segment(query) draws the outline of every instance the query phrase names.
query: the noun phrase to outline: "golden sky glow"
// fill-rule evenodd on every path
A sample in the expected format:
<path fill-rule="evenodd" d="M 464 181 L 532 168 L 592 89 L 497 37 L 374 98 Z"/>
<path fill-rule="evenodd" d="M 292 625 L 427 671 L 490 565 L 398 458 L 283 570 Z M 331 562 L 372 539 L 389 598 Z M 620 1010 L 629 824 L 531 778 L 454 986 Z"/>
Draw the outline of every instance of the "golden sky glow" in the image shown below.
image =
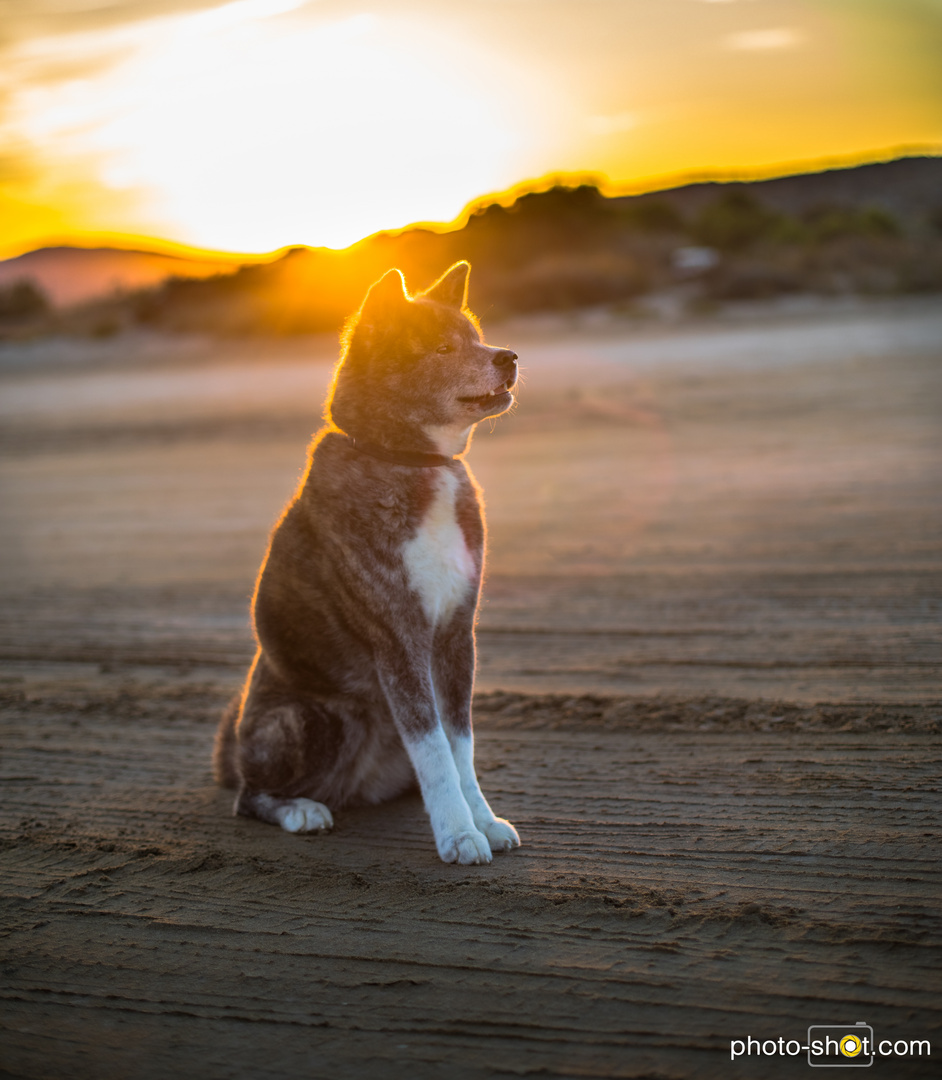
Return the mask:
<path fill-rule="evenodd" d="M 261 252 L 292 244 L 343 246 L 375 231 L 419 221 L 452 220 L 471 199 L 550 172 L 587 172 L 629 189 L 657 176 L 725 170 L 762 171 L 782 164 L 864 157 L 901 147 L 942 147 L 942 0 L 363 0 L 236 0 L 228 3 L 169 0 L 0 0 L 0 258 L 47 243 L 149 237 L 218 250 Z"/>

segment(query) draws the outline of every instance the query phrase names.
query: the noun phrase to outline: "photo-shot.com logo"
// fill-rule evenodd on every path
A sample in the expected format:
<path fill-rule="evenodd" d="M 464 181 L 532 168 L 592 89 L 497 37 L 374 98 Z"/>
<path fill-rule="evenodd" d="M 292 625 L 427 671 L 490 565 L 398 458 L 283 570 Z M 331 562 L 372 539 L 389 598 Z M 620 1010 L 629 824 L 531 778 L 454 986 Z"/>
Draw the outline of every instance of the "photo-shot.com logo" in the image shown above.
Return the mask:
<path fill-rule="evenodd" d="M 808 1028 L 807 1048 L 809 1065 L 816 1067 L 868 1067 L 874 1063 L 874 1040 L 872 1027 L 862 1022 L 852 1025 L 813 1025 Z"/>
<path fill-rule="evenodd" d="M 807 1063 L 813 1067 L 870 1067 L 876 1057 L 931 1057 L 931 1042 L 927 1039 L 875 1039 L 872 1026 L 862 1021 L 853 1024 L 835 1025 L 813 1025 L 808 1028 L 806 1041 L 783 1038 L 761 1040 L 752 1036 L 730 1040 L 730 1060 L 737 1061 L 754 1057 L 796 1057 L 807 1053 Z"/>

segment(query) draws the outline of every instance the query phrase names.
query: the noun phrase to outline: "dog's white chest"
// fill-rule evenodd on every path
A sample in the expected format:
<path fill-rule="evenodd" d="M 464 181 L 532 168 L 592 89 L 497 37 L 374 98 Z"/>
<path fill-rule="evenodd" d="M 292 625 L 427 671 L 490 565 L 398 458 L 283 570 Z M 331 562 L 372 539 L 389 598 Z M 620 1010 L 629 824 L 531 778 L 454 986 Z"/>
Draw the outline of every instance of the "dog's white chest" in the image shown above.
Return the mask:
<path fill-rule="evenodd" d="M 447 621 L 459 605 L 467 598 L 476 574 L 476 566 L 456 517 L 457 478 L 450 472 L 438 472 L 436 492 L 416 535 L 403 545 L 403 557 L 410 586 L 418 593 L 426 615 L 433 626 Z"/>

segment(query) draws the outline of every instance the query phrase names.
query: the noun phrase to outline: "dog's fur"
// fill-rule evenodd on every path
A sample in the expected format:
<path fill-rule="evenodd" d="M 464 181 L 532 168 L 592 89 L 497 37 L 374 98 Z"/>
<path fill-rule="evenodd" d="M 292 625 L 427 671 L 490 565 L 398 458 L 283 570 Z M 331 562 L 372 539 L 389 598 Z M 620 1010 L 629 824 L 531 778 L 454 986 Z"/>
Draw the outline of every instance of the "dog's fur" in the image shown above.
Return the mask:
<path fill-rule="evenodd" d="M 445 862 L 482 863 L 520 843 L 514 826 L 494 815 L 480 790 L 474 770 L 471 707 L 475 662 L 474 623 L 481 581 L 485 533 L 479 490 L 462 459 L 476 422 L 511 408 L 517 372 L 515 353 L 484 344 L 478 324 L 466 307 L 468 263 L 457 263 L 424 293 L 410 299 L 401 274 L 393 269 L 371 288 L 360 310 L 349 322 L 326 413 L 328 425 L 314 438 L 304 479 L 273 532 L 256 586 L 253 610 L 258 649 L 242 695 L 224 713 L 217 735 L 213 766 L 220 784 L 239 788 L 234 811 L 298 832 L 331 827 L 331 808 L 389 800 L 419 782 L 440 856 Z"/>

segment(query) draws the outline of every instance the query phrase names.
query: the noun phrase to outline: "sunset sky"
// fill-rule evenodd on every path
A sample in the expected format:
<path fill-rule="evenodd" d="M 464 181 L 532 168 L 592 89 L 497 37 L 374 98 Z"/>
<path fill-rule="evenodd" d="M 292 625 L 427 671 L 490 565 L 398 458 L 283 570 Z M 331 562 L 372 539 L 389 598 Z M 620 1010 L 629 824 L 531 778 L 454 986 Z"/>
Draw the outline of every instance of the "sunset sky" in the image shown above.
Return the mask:
<path fill-rule="evenodd" d="M 657 177 L 722 171 L 769 172 L 819 161 L 873 160 L 897 150 L 942 150 L 942 0 L 277 0 L 0 0 L 0 259 L 52 242 L 133 242 L 147 237 L 224 251 L 265 252 L 290 244 L 344 246 L 375 231 L 421 221 L 451 221 L 471 199 L 550 173 L 589 173 L 626 190 L 647 186 Z"/>

